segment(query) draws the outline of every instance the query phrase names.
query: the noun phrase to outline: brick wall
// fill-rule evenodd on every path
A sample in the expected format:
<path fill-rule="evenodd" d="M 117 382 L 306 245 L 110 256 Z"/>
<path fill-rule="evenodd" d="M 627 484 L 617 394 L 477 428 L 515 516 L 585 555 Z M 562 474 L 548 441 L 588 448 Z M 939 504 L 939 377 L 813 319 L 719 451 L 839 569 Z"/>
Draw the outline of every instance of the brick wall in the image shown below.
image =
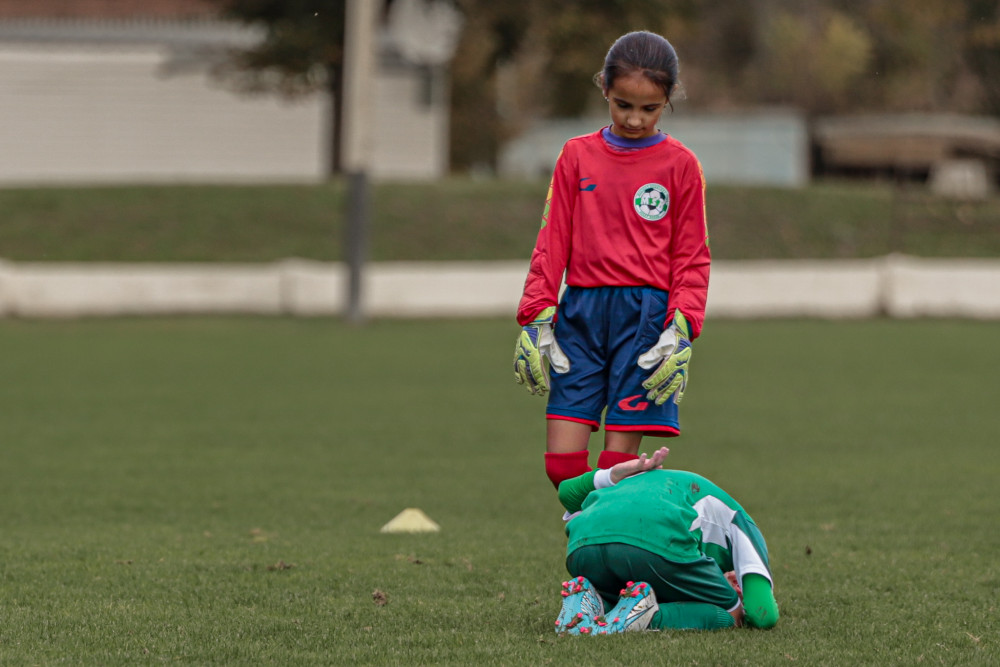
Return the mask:
<path fill-rule="evenodd" d="M 78 19 L 171 18 L 209 17 L 218 13 L 219 0 L 0 0 L 0 19 L 47 18 L 73 18 Z"/>

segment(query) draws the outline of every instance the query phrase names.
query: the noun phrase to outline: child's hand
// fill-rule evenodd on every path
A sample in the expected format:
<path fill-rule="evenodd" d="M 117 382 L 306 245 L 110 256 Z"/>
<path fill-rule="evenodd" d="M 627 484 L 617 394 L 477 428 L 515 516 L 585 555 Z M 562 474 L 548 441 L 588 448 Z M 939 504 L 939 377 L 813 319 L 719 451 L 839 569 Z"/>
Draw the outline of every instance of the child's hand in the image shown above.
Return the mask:
<path fill-rule="evenodd" d="M 617 464 L 610 469 L 610 477 L 613 484 L 617 483 L 626 477 L 662 467 L 662 463 L 669 453 L 668 447 L 662 447 L 656 450 L 650 458 L 644 453 L 637 459 Z"/>
<path fill-rule="evenodd" d="M 550 390 L 549 369 L 557 373 L 565 373 L 569 371 L 569 360 L 559 347 L 553 332 L 553 323 L 556 312 L 556 307 L 550 307 L 543 310 L 534 321 L 523 327 L 515 345 L 514 372 L 516 383 L 525 385 L 528 391 L 534 395 L 543 395 Z"/>
<path fill-rule="evenodd" d="M 657 405 L 662 405 L 668 398 L 673 397 L 674 403 L 679 405 L 686 390 L 688 367 L 692 352 L 689 326 L 681 311 L 677 310 L 672 323 L 661 335 L 657 343 L 638 358 L 638 365 L 645 370 L 657 368 L 642 386 L 648 390 L 646 397 Z"/>

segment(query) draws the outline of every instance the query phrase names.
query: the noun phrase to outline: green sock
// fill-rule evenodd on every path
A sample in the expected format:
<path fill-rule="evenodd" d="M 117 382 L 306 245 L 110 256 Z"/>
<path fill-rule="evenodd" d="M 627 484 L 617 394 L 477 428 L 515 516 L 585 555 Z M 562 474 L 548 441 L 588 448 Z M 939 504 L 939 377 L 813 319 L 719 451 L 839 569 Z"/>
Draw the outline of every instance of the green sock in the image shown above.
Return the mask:
<path fill-rule="evenodd" d="M 733 618 L 725 609 L 709 603 L 693 602 L 676 602 L 678 603 L 661 604 L 658 612 L 654 615 L 650 627 L 656 629 L 705 630 L 715 630 L 733 627 L 735 623 Z"/>
<path fill-rule="evenodd" d="M 775 626 L 779 617 L 778 605 L 775 600 L 770 582 L 764 576 L 757 574 L 748 574 L 742 579 L 743 600 L 745 612 L 744 624 L 757 628 L 768 629 Z"/>

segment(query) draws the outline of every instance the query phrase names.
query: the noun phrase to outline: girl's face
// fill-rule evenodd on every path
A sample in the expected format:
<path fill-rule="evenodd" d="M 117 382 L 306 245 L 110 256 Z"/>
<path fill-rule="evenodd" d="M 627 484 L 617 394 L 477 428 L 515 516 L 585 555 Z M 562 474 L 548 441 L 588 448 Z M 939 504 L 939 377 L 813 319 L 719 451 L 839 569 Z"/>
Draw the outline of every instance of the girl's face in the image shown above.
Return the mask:
<path fill-rule="evenodd" d="M 624 138 L 639 139 L 652 136 L 658 131 L 656 127 L 667 101 L 667 97 L 662 88 L 639 72 L 633 72 L 625 76 L 621 76 L 616 79 L 613 86 L 605 91 L 605 95 L 608 100 L 612 123 L 611 132 Z"/>

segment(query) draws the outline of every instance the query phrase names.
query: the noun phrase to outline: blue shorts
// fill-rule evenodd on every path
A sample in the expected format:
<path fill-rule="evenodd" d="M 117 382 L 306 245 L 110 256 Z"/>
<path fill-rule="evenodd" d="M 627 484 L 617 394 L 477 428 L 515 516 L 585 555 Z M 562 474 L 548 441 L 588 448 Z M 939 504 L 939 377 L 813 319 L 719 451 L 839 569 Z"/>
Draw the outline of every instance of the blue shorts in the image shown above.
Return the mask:
<path fill-rule="evenodd" d="M 546 418 L 574 421 L 587 424 L 595 431 L 600 427 L 603 412 L 605 431 L 632 431 L 655 436 L 679 436 L 678 407 L 671 398 L 659 406 L 648 400 L 642 384 L 654 371 L 639 368 L 637 358 L 656 343 L 665 327 L 668 302 L 668 292 L 647 286 L 582 288 L 569 286 L 563 293 L 554 330 L 557 342 L 570 361 L 570 370 L 563 374 L 551 372 L 551 391 L 547 406 Z"/>

